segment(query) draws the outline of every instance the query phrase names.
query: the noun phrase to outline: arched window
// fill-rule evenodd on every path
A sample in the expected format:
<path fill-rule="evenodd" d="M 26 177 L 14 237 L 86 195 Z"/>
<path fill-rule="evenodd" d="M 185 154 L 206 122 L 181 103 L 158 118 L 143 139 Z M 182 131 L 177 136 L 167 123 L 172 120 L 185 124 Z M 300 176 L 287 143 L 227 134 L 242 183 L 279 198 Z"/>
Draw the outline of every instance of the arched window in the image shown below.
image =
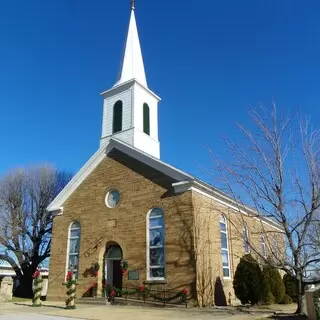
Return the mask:
<path fill-rule="evenodd" d="M 150 135 L 150 109 L 147 103 L 144 103 L 143 106 L 143 130 L 146 134 Z"/>
<path fill-rule="evenodd" d="M 265 238 L 263 233 L 260 234 L 261 251 L 261 255 L 265 258 L 267 257 L 266 249 Z"/>
<path fill-rule="evenodd" d="M 75 275 L 77 279 L 78 276 L 79 259 L 80 239 L 80 233 L 81 235 L 80 224 L 77 222 L 72 222 L 70 226 L 68 240 L 68 259 L 67 271 L 72 271 Z"/>
<path fill-rule="evenodd" d="M 116 102 L 113 109 L 113 133 L 116 133 L 122 131 L 122 127 L 123 109 L 123 102 L 120 100 Z"/>
<path fill-rule="evenodd" d="M 161 280 L 165 279 L 165 231 L 164 214 L 162 209 L 158 208 L 153 208 L 147 216 L 147 280 Z"/>
<path fill-rule="evenodd" d="M 245 254 L 246 254 L 250 253 L 250 249 L 248 239 L 248 231 L 246 223 L 244 223 L 243 230 L 243 242 L 244 250 Z"/>
<path fill-rule="evenodd" d="M 221 215 L 220 218 L 220 225 L 221 245 L 222 264 L 223 268 L 223 277 L 229 278 L 230 276 L 230 269 L 229 256 L 228 239 L 227 222 L 225 216 Z"/>

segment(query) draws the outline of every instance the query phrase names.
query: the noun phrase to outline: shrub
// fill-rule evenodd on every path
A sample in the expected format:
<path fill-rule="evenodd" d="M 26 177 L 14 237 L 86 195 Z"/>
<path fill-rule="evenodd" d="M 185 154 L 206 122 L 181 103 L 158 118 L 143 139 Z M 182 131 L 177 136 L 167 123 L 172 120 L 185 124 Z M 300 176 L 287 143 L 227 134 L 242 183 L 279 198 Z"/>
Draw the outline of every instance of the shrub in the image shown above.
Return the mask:
<path fill-rule="evenodd" d="M 266 282 L 268 282 L 269 286 L 271 292 L 274 297 L 274 301 L 275 303 L 279 303 L 282 301 L 283 297 L 285 294 L 285 287 L 279 272 L 277 269 L 269 265 L 265 265 L 263 269 L 263 273 L 265 281 Z"/>
<path fill-rule="evenodd" d="M 275 299 L 270 289 L 263 289 L 262 292 L 263 290 L 262 294 L 263 298 L 262 299 L 262 303 L 265 305 L 270 305 L 274 304 L 275 300 Z"/>
<path fill-rule="evenodd" d="M 292 298 L 287 294 L 285 294 L 280 302 L 280 304 L 291 304 L 292 302 Z"/>
<path fill-rule="evenodd" d="M 261 299 L 261 292 L 263 276 L 262 277 L 262 272 L 256 260 L 248 253 L 241 258 L 236 270 L 233 283 L 235 294 L 242 304 L 246 304 L 249 303 L 253 305 L 258 303 Z"/>
<path fill-rule="evenodd" d="M 288 274 L 285 274 L 283 278 L 283 282 L 285 287 L 285 293 L 291 298 L 293 302 L 297 302 L 298 298 L 297 281 L 294 277 Z"/>
<path fill-rule="evenodd" d="M 270 286 L 269 269 L 265 267 L 263 269 L 263 277 L 261 291 L 261 302 L 266 305 L 270 305 L 274 303 L 275 302 L 275 298 L 271 291 Z"/>

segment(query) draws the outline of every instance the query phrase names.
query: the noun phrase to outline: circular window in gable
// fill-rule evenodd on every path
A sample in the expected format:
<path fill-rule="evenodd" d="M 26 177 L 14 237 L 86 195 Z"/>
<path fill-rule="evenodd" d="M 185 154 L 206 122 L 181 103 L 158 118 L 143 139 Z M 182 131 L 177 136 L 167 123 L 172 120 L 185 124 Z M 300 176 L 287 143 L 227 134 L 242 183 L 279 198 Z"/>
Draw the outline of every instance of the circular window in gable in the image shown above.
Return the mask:
<path fill-rule="evenodd" d="M 120 194 L 118 190 L 110 190 L 107 194 L 105 198 L 105 203 L 108 208 L 115 208 L 119 202 L 120 200 Z"/>

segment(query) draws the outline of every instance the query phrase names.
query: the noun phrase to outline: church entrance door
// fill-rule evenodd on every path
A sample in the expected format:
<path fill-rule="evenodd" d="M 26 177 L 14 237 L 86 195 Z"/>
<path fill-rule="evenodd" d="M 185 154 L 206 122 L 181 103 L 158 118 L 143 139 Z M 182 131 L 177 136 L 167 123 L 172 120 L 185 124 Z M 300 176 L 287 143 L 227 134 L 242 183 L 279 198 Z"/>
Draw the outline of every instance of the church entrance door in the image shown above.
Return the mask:
<path fill-rule="evenodd" d="M 122 272 L 121 268 L 122 252 L 121 247 L 117 245 L 115 245 L 108 248 L 105 258 L 105 279 L 107 283 L 111 286 L 113 286 L 118 289 L 122 289 Z"/>

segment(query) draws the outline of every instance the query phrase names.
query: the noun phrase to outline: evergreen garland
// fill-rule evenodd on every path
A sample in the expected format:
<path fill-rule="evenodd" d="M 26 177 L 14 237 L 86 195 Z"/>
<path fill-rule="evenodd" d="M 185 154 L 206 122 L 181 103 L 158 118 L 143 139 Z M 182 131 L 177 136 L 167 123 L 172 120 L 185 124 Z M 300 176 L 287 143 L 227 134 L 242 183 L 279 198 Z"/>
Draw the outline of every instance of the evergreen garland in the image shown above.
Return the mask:
<path fill-rule="evenodd" d="M 151 289 L 147 288 L 143 285 L 135 289 L 129 290 L 128 289 L 124 290 L 119 289 L 108 285 L 106 285 L 105 288 L 106 297 L 107 297 L 109 301 L 114 302 L 114 295 L 123 296 L 133 295 L 138 293 L 139 295 L 143 297 L 144 300 L 149 297 L 150 297 L 157 301 L 164 302 L 170 302 L 180 297 L 181 297 L 182 302 L 186 303 L 187 299 L 187 290 L 185 289 L 169 297 L 160 297 L 156 294 L 153 293 Z"/>
<path fill-rule="evenodd" d="M 75 276 L 72 272 L 68 272 L 67 276 L 66 281 L 67 282 L 63 283 L 67 288 L 67 293 L 66 291 L 67 297 L 65 301 L 66 305 L 66 309 L 74 309 L 76 308 L 75 304 L 76 292 L 76 288 L 77 282 L 75 278 Z"/>
<path fill-rule="evenodd" d="M 319 298 L 319 290 L 320 292 L 319 288 L 318 290 L 315 290 L 313 294 L 314 308 L 315 308 L 316 318 L 318 320 L 320 320 L 320 315 Z"/>
<path fill-rule="evenodd" d="M 38 270 L 34 273 L 33 277 L 34 281 L 33 292 L 34 296 L 32 300 L 32 306 L 35 307 L 39 307 L 42 305 L 41 302 L 41 298 L 42 286 L 43 280 L 39 270 Z"/>

